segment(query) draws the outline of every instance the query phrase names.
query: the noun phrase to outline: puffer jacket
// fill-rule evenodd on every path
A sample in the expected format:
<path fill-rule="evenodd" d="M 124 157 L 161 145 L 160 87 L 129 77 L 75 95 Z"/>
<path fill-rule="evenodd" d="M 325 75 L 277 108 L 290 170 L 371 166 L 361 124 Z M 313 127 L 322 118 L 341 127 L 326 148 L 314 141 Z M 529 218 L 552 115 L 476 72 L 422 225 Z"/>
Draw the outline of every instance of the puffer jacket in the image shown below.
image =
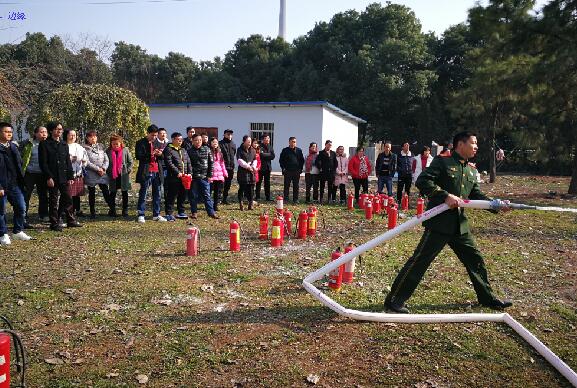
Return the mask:
<path fill-rule="evenodd" d="M 163 158 L 167 175 L 166 180 L 178 180 L 178 173 L 187 174 L 191 174 L 192 168 L 190 160 L 187 151 L 181 147 L 177 149 L 173 144 L 170 144 L 164 148 L 163 153 Z"/>
<path fill-rule="evenodd" d="M 219 181 L 224 182 L 226 177 L 228 179 L 228 173 L 225 166 L 223 157 L 222 152 L 218 151 L 216 152 L 212 152 L 213 158 L 213 172 L 212 176 L 209 180 L 210 182 Z"/>
<path fill-rule="evenodd" d="M 212 154 L 209 147 L 202 145 L 198 148 L 193 147 L 187 151 L 191 162 L 192 170 L 192 175 L 193 179 L 211 179 L 213 172 L 213 159 Z"/>
<path fill-rule="evenodd" d="M 108 169 L 109 161 L 105 148 L 102 144 L 99 143 L 94 145 L 84 145 L 84 148 L 88 157 L 88 161 L 85 170 L 85 184 L 90 187 L 93 187 L 99 184 L 108 184 L 109 180 L 107 175 L 100 176 L 98 172 L 101 167 L 105 172 Z"/>

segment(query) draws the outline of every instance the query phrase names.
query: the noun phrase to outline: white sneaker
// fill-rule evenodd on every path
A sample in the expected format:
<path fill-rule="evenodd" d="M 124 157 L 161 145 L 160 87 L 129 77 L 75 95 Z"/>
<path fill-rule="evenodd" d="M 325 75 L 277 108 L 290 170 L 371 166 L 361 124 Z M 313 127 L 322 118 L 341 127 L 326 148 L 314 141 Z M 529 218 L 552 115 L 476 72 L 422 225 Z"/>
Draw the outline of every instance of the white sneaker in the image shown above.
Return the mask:
<path fill-rule="evenodd" d="M 165 222 L 168 220 L 162 216 L 158 215 L 160 216 L 153 217 L 153 219 L 154 221 Z"/>
<path fill-rule="evenodd" d="M 15 240 L 26 241 L 31 240 L 31 237 L 28 235 L 23 231 L 20 232 L 12 235 L 12 238 Z"/>
<path fill-rule="evenodd" d="M 138 216 L 137 221 L 139 223 L 145 223 L 145 217 L 143 216 Z"/>
<path fill-rule="evenodd" d="M 11 241 L 8 234 L 4 234 L 1 238 L 0 236 L 0 245 L 10 245 L 11 243 Z"/>

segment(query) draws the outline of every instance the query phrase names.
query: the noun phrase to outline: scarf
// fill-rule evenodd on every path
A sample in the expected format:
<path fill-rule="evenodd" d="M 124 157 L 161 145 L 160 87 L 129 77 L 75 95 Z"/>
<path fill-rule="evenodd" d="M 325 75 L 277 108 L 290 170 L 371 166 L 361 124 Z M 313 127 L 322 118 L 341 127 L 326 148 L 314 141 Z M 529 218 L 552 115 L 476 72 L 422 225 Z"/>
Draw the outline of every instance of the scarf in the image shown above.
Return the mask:
<path fill-rule="evenodd" d="M 309 151 L 309 153 L 306 159 L 305 164 L 305 172 L 310 172 L 312 168 L 312 165 L 318 154 L 319 153 L 313 153 Z"/>
<path fill-rule="evenodd" d="M 364 178 L 367 177 L 368 177 L 368 171 L 367 160 L 365 156 L 364 156 L 360 158 L 359 172 L 359 176 Z"/>
<path fill-rule="evenodd" d="M 112 149 L 111 155 L 112 163 L 112 177 L 113 179 L 117 179 L 122 174 L 123 160 L 123 148 L 121 147 L 120 149 L 116 150 Z"/>

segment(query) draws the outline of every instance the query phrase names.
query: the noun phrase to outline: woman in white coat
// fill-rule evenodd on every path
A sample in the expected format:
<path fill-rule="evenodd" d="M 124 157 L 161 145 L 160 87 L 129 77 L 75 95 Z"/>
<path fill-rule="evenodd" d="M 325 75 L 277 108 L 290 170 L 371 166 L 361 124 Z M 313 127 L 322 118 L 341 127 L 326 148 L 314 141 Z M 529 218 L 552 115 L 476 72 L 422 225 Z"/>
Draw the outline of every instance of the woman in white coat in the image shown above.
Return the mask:
<path fill-rule="evenodd" d="M 335 188 L 339 188 L 340 192 L 340 204 L 346 204 L 346 186 L 348 182 L 348 160 L 347 156 L 344 152 L 344 147 L 339 145 L 336 151 L 337 166 L 335 174 L 335 178 L 334 182 Z"/>
<path fill-rule="evenodd" d="M 418 177 L 423 171 L 427 167 L 429 166 L 433 159 L 430 148 L 428 146 L 424 146 L 421 153 L 413 159 L 413 184 L 415 183 Z"/>

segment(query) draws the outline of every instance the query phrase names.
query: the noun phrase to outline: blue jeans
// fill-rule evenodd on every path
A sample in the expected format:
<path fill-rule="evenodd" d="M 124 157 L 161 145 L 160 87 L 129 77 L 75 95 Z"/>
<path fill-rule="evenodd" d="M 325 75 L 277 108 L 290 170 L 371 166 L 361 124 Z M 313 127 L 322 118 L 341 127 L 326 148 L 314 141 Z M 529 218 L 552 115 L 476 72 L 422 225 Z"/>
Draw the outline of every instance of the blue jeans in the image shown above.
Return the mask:
<path fill-rule="evenodd" d="M 205 179 L 200 179 L 194 178 L 192 182 L 191 188 L 189 192 L 189 198 L 191 206 L 191 213 L 197 213 L 198 208 L 197 208 L 199 200 L 203 200 L 207 214 L 211 215 L 215 213 L 212 200 L 210 196 L 210 183 Z"/>
<path fill-rule="evenodd" d="M 160 190 L 161 182 L 160 177 L 158 173 L 149 173 L 149 174 L 145 182 L 141 183 L 139 193 L 137 207 L 138 216 L 144 216 L 146 207 L 146 195 L 149 187 L 152 185 L 152 196 L 153 200 L 152 204 L 153 208 L 153 217 L 159 216 L 160 212 Z"/>
<path fill-rule="evenodd" d="M 21 232 L 25 221 L 26 204 L 23 192 L 18 185 L 4 189 L 4 195 L 0 199 L 0 237 L 9 232 L 8 231 L 6 220 L 6 200 L 12 205 L 14 213 L 13 221 L 14 219 L 13 232 L 15 234 Z"/>
<path fill-rule="evenodd" d="M 390 176 L 378 176 L 378 193 L 382 193 L 385 183 L 387 189 L 387 193 L 388 197 L 393 195 L 392 183 L 392 177 Z"/>

